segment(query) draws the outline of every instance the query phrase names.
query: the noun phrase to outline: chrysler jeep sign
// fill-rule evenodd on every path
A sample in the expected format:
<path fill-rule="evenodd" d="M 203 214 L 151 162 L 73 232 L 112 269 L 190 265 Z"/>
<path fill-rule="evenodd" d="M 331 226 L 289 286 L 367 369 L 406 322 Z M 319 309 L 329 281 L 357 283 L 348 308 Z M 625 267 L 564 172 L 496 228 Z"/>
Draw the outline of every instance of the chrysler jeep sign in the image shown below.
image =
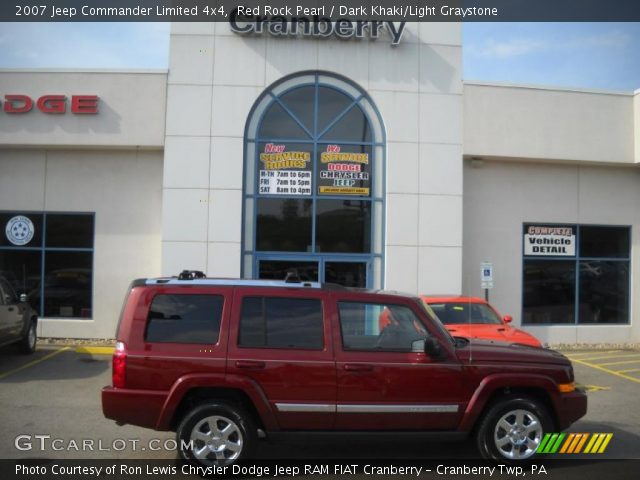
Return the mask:
<path fill-rule="evenodd" d="M 376 39 L 381 36 L 381 32 L 385 32 L 391 38 L 391 45 L 398 45 L 402 38 L 406 22 L 376 21 L 352 20 L 345 18 L 339 18 L 335 22 L 312 11 L 302 12 L 306 16 L 291 16 L 292 11 L 272 12 L 265 5 L 254 7 L 238 7 L 231 12 L 229 19 L 229 24 L 232 31 L 237 34 L 262 34 L 266 32 L 274 36 L 327 38 L 333 36 L 346 40 L 352 38 L 366 38 Z"/>
<path fill-rule="evenodd" d="M 66 114 L 67 110 L 74 114 L 98 114 L 98 95 L 72 95 L 68 97 L 65 95 L 51 94 L 43 95 L 37 98 L 22 94 L 7 94 L 2 97 L 2 111 L 11 114 L 20 114 L 29 112 L 35 108 L 43 113 L 50 114 Z"/>

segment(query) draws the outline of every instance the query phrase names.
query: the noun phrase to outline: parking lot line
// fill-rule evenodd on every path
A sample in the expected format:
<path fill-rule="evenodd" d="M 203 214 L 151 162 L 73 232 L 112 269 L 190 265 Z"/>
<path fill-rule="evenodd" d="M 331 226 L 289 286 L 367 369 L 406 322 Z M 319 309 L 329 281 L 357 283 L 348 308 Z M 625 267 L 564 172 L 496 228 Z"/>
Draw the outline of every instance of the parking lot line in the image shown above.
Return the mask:
<path fill-rule="evenodd" d="M 617 371 L 605 368 L 597 364 L 593 364 L 579 359 L 572 359 L 572 362 L 578 363 L 582 365 L 596 369 L 610 374 L 615 376 L 629 380 L 633 382 L 640 383 L 640 378 L 636 378 Z"/>
<path fill-rule="evenodd" d="M 76 347 L 75 351 L 76 353 L 95 354 L 112 355 L 115 349 L 114 347 L 87 346 Z"/>
<path fill-rule="evenodd" d="M 603 366 L 611 366 L 629 364 L 640 363 L 640 359 L 636 360 L 624 361 L 613 362 L 601 363 L 596 364 L 598 365 Z"/>
<path fill-rule="evenodd" d="M 585 360 L 591 361 L 598 360 L 612 359 L 621 358 L 635 358 L 640 357 L 640 354 L 629 354 L 619 353 L 621 354 L 613 355 L 600 356 L 592 357 L 584 357 L 580 359 Z"/>
<path fill-rule="evenodd" d="M 15 373 L 33 366 L 51 358 L 61 353 L 70 349 L 70 347 L 66 346 L 68 347 L 63 347 L 48 354 L 40 358 L 21 366 L 9 371 L 0 374 L 0 379 L 4 378 Z"/>
<path fill-rule="evenodd" d="M 640 371 L 640 368 L 633 368 L 635 369 L 619 370 L 618 373 L 629 373 L 633 372 Z"/>
<path fill-rule="evenodd" d="M 574 358 L 592 355 L 595 354 L 602 354 L 617 353 L 622 351 L 620 350 L 612 350 L 608 351 L 600 351 L 596 352 L 592 351 L 586 352 L 577 353 L 573 354 L 568 352 L 564 354 L 569 358 Z"/>

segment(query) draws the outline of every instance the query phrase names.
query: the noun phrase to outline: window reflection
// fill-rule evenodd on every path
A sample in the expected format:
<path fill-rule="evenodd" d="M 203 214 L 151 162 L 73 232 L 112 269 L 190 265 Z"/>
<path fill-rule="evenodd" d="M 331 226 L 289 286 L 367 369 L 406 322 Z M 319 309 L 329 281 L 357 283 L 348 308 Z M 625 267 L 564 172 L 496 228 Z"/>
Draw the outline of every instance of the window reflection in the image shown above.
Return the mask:
<path fill-rule="evenodd" d="M 280 251 L 307 252 L 311 247 L 311 220 L 312 200 L 290 199 L 259 199 L 257 204 L 256 239 L 257 251 Z"/>
<path fill-rule="evenodd" d="M 371 225 L 371 202 L 352 200 L 319 200 L 316 209 L 316 249 L 320 252 L 367 253 L 371 251 L 370 233 Z"/>

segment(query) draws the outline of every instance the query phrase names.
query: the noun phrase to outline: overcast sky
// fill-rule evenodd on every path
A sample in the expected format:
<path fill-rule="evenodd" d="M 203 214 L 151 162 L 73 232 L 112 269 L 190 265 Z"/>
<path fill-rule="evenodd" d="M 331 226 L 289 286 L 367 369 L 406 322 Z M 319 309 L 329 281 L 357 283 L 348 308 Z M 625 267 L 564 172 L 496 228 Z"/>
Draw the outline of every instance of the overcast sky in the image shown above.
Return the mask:
<path fill-rule="evenodd" d="M 473 80 L 627 91 L 640 89 L 640 23 L 465 23 L 463 27 L 464 80 Z M 0 67 L 15 68 L 50 67 L 55 68 L 153 68 L 166 69 L 168 64 L 169 24 L 163 23 L 0 23 Z"/>

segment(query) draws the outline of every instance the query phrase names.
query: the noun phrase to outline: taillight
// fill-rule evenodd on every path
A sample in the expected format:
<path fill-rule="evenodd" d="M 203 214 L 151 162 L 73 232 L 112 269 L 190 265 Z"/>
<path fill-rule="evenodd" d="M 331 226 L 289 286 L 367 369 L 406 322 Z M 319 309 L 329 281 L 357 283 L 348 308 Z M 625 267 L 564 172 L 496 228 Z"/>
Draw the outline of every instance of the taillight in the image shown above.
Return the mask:
<path fill-rule="evenodd" d="M 124 388 L 126 381 L 126 350 L 124 342 L 117 342 L 112 361 L 112 385 L 117 388 Z"/>

